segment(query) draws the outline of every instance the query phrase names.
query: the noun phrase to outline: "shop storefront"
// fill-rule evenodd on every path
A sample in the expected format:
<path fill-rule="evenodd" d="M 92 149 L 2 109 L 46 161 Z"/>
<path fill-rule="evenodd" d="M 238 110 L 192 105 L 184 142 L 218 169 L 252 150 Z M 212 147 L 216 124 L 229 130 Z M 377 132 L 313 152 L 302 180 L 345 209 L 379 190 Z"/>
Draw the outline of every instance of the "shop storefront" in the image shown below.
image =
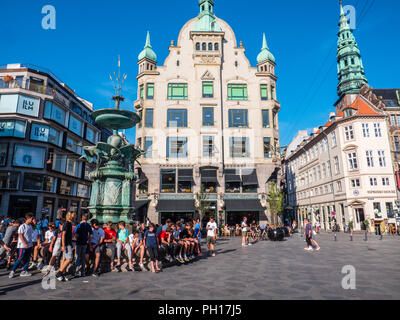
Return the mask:
<path fill-rule="evenodd" d="M 26 213 L 33 212 L 31 213 L 36 213 L 37 205 L 37 197 L 33 196 L 15 196 L 11 195 L 10 197 L 8 214 L 10 215 L 12 219 L 17 219 L 21 217 L 24 217 Z"/>
<path fill-rule="evenodd" d="M 156 209 L 159 214 L 159 223 L 163 224 L 168 219 L 174 222 L 179 221 L 183 219 L 185 223 L 186 222 L 192 221 L 195 216 L 195 210 L 196 212 L 195 206 L 193 198 L 192 200 L 159 200 Z"/>
<path fill-rule="evenodd" d="M 244 217 L 246 217 L 250 223 L 255 220 L 258 225 L 260 219 L 260 212 L 264 212 L 265 208 L 261 206 L 260 200 L 254 199 L 237 199 L 233 200 L 227 199 L 225 202 L 226 219 L 225 220 L 228 225 L 233 225 L 240 224 Z"/>

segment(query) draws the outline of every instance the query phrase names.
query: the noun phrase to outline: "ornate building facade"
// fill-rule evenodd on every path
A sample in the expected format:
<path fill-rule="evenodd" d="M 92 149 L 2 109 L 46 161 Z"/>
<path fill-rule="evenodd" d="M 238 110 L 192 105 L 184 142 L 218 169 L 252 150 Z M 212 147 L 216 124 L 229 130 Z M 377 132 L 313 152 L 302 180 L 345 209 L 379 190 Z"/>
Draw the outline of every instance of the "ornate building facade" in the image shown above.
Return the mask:
<path fill-rule="evenodd" d="M 168 218 L 189 220 L 195 216 L 200 204 L 198 200 L 202 199 L 209 204 L 204 217 L 215 216 L 220 223 L 237 224 L 244 215 L 258 221 L 266 221 L 268 214 L 266 196 L 269 181 L 277 178 L 279 151 L 279 137 L 278 114 L 280 107 L 276 92 L 275 59 L 269 49 L 264 34 L 262 48 L 257 58 L 257 66 L 253 67 L 247 58 L 242 42 L 238 43 L 231 27 L 224 21 L 214 15 L 214 0 L 199 0 L 200 14 L 184 25 L 179 34 L 177 44 L 172 41 L 169 50 L 169 54 L 163 65 L 159 65 L 148 34 L 145 46 L 138 58 L 138 98 L 134 105 L 142 120 L 137 129 L 136 137 L 137 143 L 146 153 L 141 161 L 140 180 L 136 193 L 136 212 L 138 221 L 147 216 L 154 222 L 163 222 Z"/>

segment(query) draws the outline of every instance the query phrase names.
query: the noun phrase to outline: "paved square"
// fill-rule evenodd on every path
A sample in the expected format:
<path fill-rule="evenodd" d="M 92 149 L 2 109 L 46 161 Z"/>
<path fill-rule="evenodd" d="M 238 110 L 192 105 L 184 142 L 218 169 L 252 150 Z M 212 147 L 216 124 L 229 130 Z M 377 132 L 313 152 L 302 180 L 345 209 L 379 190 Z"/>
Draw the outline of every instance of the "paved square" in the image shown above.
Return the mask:
<path fill-rule="evenodd" d="M 199 260 L 187 265 L 168 267 L 160 275 L 147 272 L 113 273 L 104 274 L 99 278 L 88 277 L 77 279 L 64 283 L 56 282 L 56 290 L 43 290 L 41 283 L 42 276 L 38 273 L 29 278 L 8 279 L 8 274 L 4 269 L 0 270 L 0 299 L 192 299 L 196 300 L 229 299 L 387 299 L 400 299 L 400 238 L 387 236 L 380 242 L 374 234 L 366 243 L 361 235 L 354 235 L 354 241 L 350 243 L 348 234 L 338 233 L 338 242 L 334 242 L 332 234 L 320 234 L 317 239 L 322 247 L 321 251 L 307 252 L 303 250 L 305 243 L 303 238 L 297 235 L 283 242 L 263 241 L 249 247 L 241 247 L 239 238 L 232 239 L 220 239 L 217 244 L 217 255 Z M 341 273 L 344 265 L 353 265 L 356 270 L 356 290 L 344 290 L 341 285 L 342 279 L 345 275 Z"/>

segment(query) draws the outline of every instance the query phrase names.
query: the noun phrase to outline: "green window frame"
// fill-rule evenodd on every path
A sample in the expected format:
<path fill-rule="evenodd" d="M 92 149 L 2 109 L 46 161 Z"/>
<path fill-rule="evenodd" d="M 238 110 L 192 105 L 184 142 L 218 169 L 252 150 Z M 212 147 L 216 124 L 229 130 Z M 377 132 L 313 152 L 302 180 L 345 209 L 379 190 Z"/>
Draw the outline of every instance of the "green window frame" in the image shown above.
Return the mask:
<path fill-rule="evenodd" d="M 154 100 L 154 83 L 147 83 L 146 88 L 146 99 L 152 100 L 153 98 Z"/>
<path fill-rule="evenodd" d="M 143 99 L 144 97 L 144 84 L 141 84 L 139 87 L 139 93 L 140 99 Z"/>
<path fill-rule="evenodd" d="M 228 84 L 228 100 L 246 100 L 248 99 L 247 92 L 247 84 Z"/>
<path fill-rule="evenodd" d="M 168 100 L 187 100 L 188 98 L 188 87 L 187 83 L 171 83 L 169 84 L 168 85 Z"/>
<path fill-rule="evenodd" d="M 203 81 L 202 84 L 202 97 L 205 98 L 213 98 L 214 96 L 214 91 L 213 82 L 211 81 Z"/>
<path fill-rule="evenodd" d="M 268 88 L 267 84 L 261 84 L 260 87 L 260 92 L 261 100 L 266 101 L 264 100 L 268 100 Z"/>

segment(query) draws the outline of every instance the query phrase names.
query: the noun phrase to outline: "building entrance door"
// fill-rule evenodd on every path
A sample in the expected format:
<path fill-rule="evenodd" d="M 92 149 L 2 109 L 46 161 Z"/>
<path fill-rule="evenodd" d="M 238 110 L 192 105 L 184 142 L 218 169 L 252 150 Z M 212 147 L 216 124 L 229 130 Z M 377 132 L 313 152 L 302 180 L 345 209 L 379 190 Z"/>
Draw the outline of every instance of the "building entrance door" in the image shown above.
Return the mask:
<path fill-rule="evenodd" d="M 365 218 L 364 209 L 362 208 L 356 208 L 355 211 L 356 218 L 355 225 L 355 230 L 365 230 L 365 223 L 364 225 Z"/>

